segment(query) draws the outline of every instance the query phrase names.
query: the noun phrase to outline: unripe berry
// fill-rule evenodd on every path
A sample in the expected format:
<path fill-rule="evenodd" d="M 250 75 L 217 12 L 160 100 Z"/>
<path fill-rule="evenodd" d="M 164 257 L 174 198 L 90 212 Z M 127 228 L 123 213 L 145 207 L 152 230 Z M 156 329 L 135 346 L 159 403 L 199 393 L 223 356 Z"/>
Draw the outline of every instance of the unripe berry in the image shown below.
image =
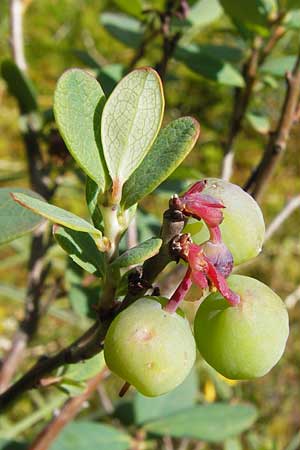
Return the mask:
<path fill-rule="evenodd" d="M 231 306 L 219 293 L 209 295 L 201 304 L 197 312 L 194 325 L 195 337 L 198 349 L 205 360 L 220 373 L 229 379 L 251 379 L 263 376 L 277 363 L 284 351 L 289 332 L 288 315 L 284 304 L 278 296 L 269 287 L 258 281 L 247 276 L 232 275 L 227 280 L 230 288 L 236 293 L 240 295 L 240 303 L 236 306 Z"/>
<path fill-rule="evenodd" d="M 105 360 L 110 370 L 134 386 L 140 392 L 146 396 L 154 397 L 165 393 L 173 389 L 181 383 L 189 373 L 195 361 L 196 349 L 194 339 L 188 322 L 183 315 L 182 311 L 170 313 L 163 309 L 162 305 L 166 304 L 167 300 L 156 297 L 146 297 L 138 300 L 118 315 L 112 323 L 105 338 L 104 351 Z"/>
<path fill-rule="evenodd" d="M 251 196 L 238 186 L 220 179 L 210 178 L 206 178 L 206 186 L 202 192 L 203 194 L 207 194 L 221 201 L 225 207 L 222 211 L 224 216 L 223 221 L 220 226 L 222 239 L 232 254 L 235 265 L 240 264 L 258 255 L 261 249 L 264 240 L 265 226 L 262 213 L 257 203 Z M 209 233 L 205 225 L 201 222 L 189 223 L 184 231 L 191 232 L 194 243 L 201 244 L 209 238 Z"/>

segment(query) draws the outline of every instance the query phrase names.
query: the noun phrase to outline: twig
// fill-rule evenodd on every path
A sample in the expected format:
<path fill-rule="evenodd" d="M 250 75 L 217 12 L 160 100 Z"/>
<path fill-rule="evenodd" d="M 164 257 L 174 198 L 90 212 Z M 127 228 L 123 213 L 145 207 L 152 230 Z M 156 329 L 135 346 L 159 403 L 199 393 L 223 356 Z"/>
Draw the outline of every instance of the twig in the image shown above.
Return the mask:
<path fill-rule="evenodd" d="M 0 397 L 0 410 L 6 408 L 9 404 L 17 399 L 20 395 L 28 390 L 40 385 L 40 380 L 54 370 L 66 364 L 73 364 L 90 358 L 101 351 L 103 347 L 103 342 L 108 326 L 108 322 L 103 322 L 98 321 L 80 337 L 69 346 L 63 349 L 58 353 L 51 357 L 43 357 L 24 375 L 14 384 L 3 393 Z"/>
<path fill-rule="evenodd" d="M 29 274 L 28 278 L 24 312 L 25 316 L 14 336 L 11 348 L 2 362 L 0 374 L 0 392 L 3 392 L 9 384 L 24 356 L 24 350 L 36 331 L 38 325 L 39 315 L 39 302 L 43 287 L 49 268 L 44 266 L 45 243 L 43 240 L 44 236 L 45 222 L 42 227 L 35 231 L 33 237 L 31 247 L 31 251 L 29 263 Z"/>
<path fill-rule="evenodd" d="M 289 309 L 293 308 L 300 299 L 300 286 L 298 286 L 293 292 L 286 297 L 285 302 L 287 308 Z"/>
<path fill-rule="evenodd" d="M 14 60 L 19 68 L 23 71 L 26 71 L 27 67 L 26 61 L 24 53 L 23 30 L 23 4 L 22 0 L 10 0 L 10 41 Z"/>
<path fill-rule="evenodd" d="M 67 424 L 73 420 L 80 411 L 85 401 L 90 398 L 92 394 L 96 391 L 100 382 L 107 376 L 108 371 L 106 368 L 87 382 L 87 386 L 84 392 L 78 396 L 69 399 L 63 406 L 58 415 L 53 418 L 50 422 L 38 435 L 32 444 L 30 445 L 29 450 L 47 450 L 51 445 L 58 435 Z"/>
<path fill-rule="evenodd" d="M 0 397 L 0 410 L 5 408 L 22 394 L 28 390 L 40 385 L 40 380 L 56 369 L 66 364 L 74 364 L 80 361 L 88 359 L 100 352 L 103 348 L 103 343 L 108 327 L 115 316 L 122 310 L 142 295 L 170 261 L 173 259 L 170 249 L 170 244 L 173 238 L 181 232 L 184 226 L 184 221 L 182 213 L 176 210 L 167 210 L 164 215 L 164 219 L 161 234 L 163 243 L 158 254 L 145 262 L 143 268 L 143 278 L 147 283 L 142 283 L 132 291 L 129 291 L 122 304 L 120 309 L 107 311 L 105 317 L 99 319 L 81 336 L 69 346 L 63 349 L 58 353 L 51 357 L 45 357 L 39 360 L 36 364 L 5 392 Z"/>
<path fill-rule="evenodd" d="M 256 79 L 261 47 L 263 42 L 261 37 L 257 37 L 254 41 L 250 56 L 243 66 L 242 73 L 245 85 L 245 88 L 236 88 L 235 92 L 233 109 L 229 134 L 226 142 L 224 146 L 224 158 L 222 164 L 222 178 L 228 181 L 231 177 L 233 168 L 234 156 L 234 151 L 233 147 L 237 136 L 241 130 L 244 117 L 252 94 Z"/>
<path fill-rule="evenodd" d="M 49 266 L 45 265 L 44 258 L 51 243 L 51 238 L 45 224 L 33 233 L 31 244 L 26 295 L 24 303 L 24 318 L 20 324 L 12 340 L 12 346 L 2 362 L 0 372 L 0 393 L 6 389 L 18 368 L 24 357 L 24 350 L 37 331 L 40 313 L 39 308 L 40 298 L 44 289 L 45 281 L 49 271 Z M 22 135 L 25 147 L 31 188 L 45 198 L 46 201 L 50 200 L 54 193 L 57 185 L 49 186 L 49 170 L 44 163 L 37 133 L 32 126 L 29 117 L 27 119 L 27 129 Z M 23 46 L 22 21 L 22 0 L 11 0 L 10 8 L 11 20 L 11 40 L 14 60 L 19 67 L 23 70 L 22 63 L 26 68 Z"/>
<path fill-rule="evenodd" d="M 250 55 L 244 64 L 242 71 L 245 87 L 243 88 L 236 88 L 235 93 L 229 133 L 226 141 L 224 145 L 224 156 L 222 164 L 222 178 L 227 181 L 230 180 L 232 174 L 234 161 L 234 144 L 236 139 L 242 128 L 245 115 L 255 86 L 257 79 L 257 75 L 258 69 L 263 63 L 278 41 L 284 34 L 285 30 L 279 22 L 284 18 L 280 16 L 280 21 L 275 25 L 268 41 L 263 45 L 263 40 L 260 36 L 256 36 L 254 40 Z"/>
<path fill-rule="evenodd" d="M 276 130 L 271 134 L 266 149 L 260 162 L 247 182 L 245 188 L 255 199 L 260 200 L 268 183 L 272 176 L 276 167 L 286 148 L 292 127 L 294 123 L 299 101 L 300 91 L 300 51 L 297 58 L 292 72 L 287 74 L 286 78 L 287 82 L 287 89 L 285 98 Z"/>
<path fill-rule="evenodd" d="M 271 238 L 271 237 L 281 226 L 288 218 L 294 211 L 300 207 L 300 195 L 297 195 L 288 202 L 282 210 L 273 220 L 269 225 L 267 228 L 265 236 L 265 241 L 266 241 Z"/>

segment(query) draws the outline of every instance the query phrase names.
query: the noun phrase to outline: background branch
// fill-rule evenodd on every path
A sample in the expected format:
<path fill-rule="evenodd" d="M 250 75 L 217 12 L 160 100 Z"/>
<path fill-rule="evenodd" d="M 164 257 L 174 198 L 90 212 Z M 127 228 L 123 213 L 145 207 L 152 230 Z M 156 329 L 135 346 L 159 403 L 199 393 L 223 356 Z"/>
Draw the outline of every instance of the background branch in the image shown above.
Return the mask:
<path fill-rule="evenodd" d="M 269 182 L 280 159 L 285 151 L 292 127 L 297 116 L 297 110 L 299 102 L 300 88 L 300 51 L 297 58 L 292 72 L 287 74 L 286 78 L 287 82 L 287 88 L 285 98 L 276 130 L 271 134 L 266 149 L 260 162 L 252 174 L 244 187 L 256 200 L 260 200 L 268 183 Z"/>
<path fill-rule="evenodd" d="M 23 32 L 23 0 L 10 0 L 10 42 L 14 61 L 18 66 L 21 70 L 26 71 L 27 67 L 24 51 Z"/>
<path fill-rule="evenodd" d="M 234 161 L 234 147 L 235 141 L 242 128 L 245 115 L 250 102 L 257 79 L 258 71 L 259 67 L 263 64 L 266 58 L 271 52 L 278 41 L 284 35 L 285 31 L 281 24 L 283 16 L 280 16 L 274 26 L 269 38 L 266 43 L 261 36 L 255 36 L 250 54 L 250 55 L 244 64 L 242 69 L 242 73 L 245 85 L 243 88 L 236 88 L 234 98 L 232 115 L 231 116 L 229 133 L 226 141 L 224 145 L 224 156 L 222 164 L 222 173 L 221 177 L 225 180 L 230 180 L 232 174 Z"/>
<path fill-rule="evenodd" d="M 107 367 L 88 381 L 85 391 L 81 394 L 75 397 L 73 397 L 67 400 L 57 415 L 44 427 L 30 446 L 28 450 L 47 450 L 65 426 L 73 420 L 81 410 L 84 404 L 92 395 L 97 389 L 102 380 L 109 374 Z"/>
<path fill-rule="evenodd" d="M 300 195 L 297 195 L 290 200 L 282 210 L 273 220 L 269 225 L 266 230 L 265 239 L 265 241 L 271 238 L 271 237 L 281 226 L 288 218 L 294 211 L 300 207 Z"/>

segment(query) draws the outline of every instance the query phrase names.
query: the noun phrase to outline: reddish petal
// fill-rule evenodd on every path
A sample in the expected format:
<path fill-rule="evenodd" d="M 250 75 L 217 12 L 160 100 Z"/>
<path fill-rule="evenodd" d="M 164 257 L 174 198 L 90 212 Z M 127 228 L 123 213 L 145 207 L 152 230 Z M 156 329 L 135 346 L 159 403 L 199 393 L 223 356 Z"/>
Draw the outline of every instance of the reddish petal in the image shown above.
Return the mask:
<path fill-rule="evenodd" d="M 208 284 L 207 279 L 205 274 L 199 271 L 192 271 L 192 280 L 196 285 L 202 289 L 206 289 L 208 286 Z"/>
<path fill-rule="evenodd" d="M 218 290 L 223 296 L 226 299 L 233 305 L 237 305 L 240 301 L 240 296 L 235 293 L 231 290 L 227 284 L 226 279 L 218 272 L 214 266 L 209 260 L 210 259 L 206 258 L 207 264 L 208 262 L 208 267 L 207 276 Z"/>
<path fill-rule="evenodd" d="M 189 266 L 188 268 L 185 275 L 183 279 L 175 291 L 167 304 L 164 309 L 169 312 L 171 313 L 175 312 L 179 305 L 184 299 L 186 295 L 192 284 L 192 279 L 191 274 L 192 272 Z"/>
<path fill-rule="evenodd" d="M 193 193 L 199 192 L 198 193 L 202 192 L 206 185 L 206 181 L 204 179 L 193 184 L 184 195 L 184 196 L 189 195 Z"/>
<path fill-rule="evenodd" d="M 206 224 L 210 227 L 214 227 L 220 225 L 223 219 L 223 213 L 221 209 L 224 207 L 217 204 L 213 206 L 207 206 L 207 204 L 204 200 L 202 203 L 201 199 L 197 198 L 196 199 L 191 196 L 185 201 L 184 208 L 184 212 L 186 215 L 190 215 L 198 219 L 203 219 Z"/>

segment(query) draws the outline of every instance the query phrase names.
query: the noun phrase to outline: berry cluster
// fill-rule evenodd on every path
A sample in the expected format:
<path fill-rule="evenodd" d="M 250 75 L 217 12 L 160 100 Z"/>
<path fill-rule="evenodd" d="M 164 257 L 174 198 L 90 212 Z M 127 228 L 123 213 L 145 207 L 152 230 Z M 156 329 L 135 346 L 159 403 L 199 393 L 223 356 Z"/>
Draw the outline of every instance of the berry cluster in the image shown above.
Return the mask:
<path fill-rule="evenodd" d="M 105 341 L 104 352 L 107 365 L 110 369 L 147 396 L 157 396 L 172 390 L 184 380 L 193 366 L 196 356 L 196 346 L 204 359 L 221 374 L 232 379 L 251 379 L 265 375 L 279 360 L 284 350 L 289 331 L 287 311 L 282 301 L 269 287 L 254 279 L 244 276 L 230 275 L 234 264 L 239 264 L 256 256 L 261 249 L 264 237 L 264 223 L 261 211 L 255 200 L 236 185 L 217 179 L 208 179 L 195 183 L 182 197 L 174 196 L 170 202 L 170 207 L 181 211 L 189 220 L 184 233 L 174 240 L 172 249 L 181 260 L 188 264 L 185 276 L 170 299 L 146 296 L 136 301 L 116 317 L 109 328 Z M 183 313 L 178 307 L 191 287 L 193 282 L 202 289 L 204 299 L 200 305 L 194 321 L 194 337 L 188 322 Z"/>

